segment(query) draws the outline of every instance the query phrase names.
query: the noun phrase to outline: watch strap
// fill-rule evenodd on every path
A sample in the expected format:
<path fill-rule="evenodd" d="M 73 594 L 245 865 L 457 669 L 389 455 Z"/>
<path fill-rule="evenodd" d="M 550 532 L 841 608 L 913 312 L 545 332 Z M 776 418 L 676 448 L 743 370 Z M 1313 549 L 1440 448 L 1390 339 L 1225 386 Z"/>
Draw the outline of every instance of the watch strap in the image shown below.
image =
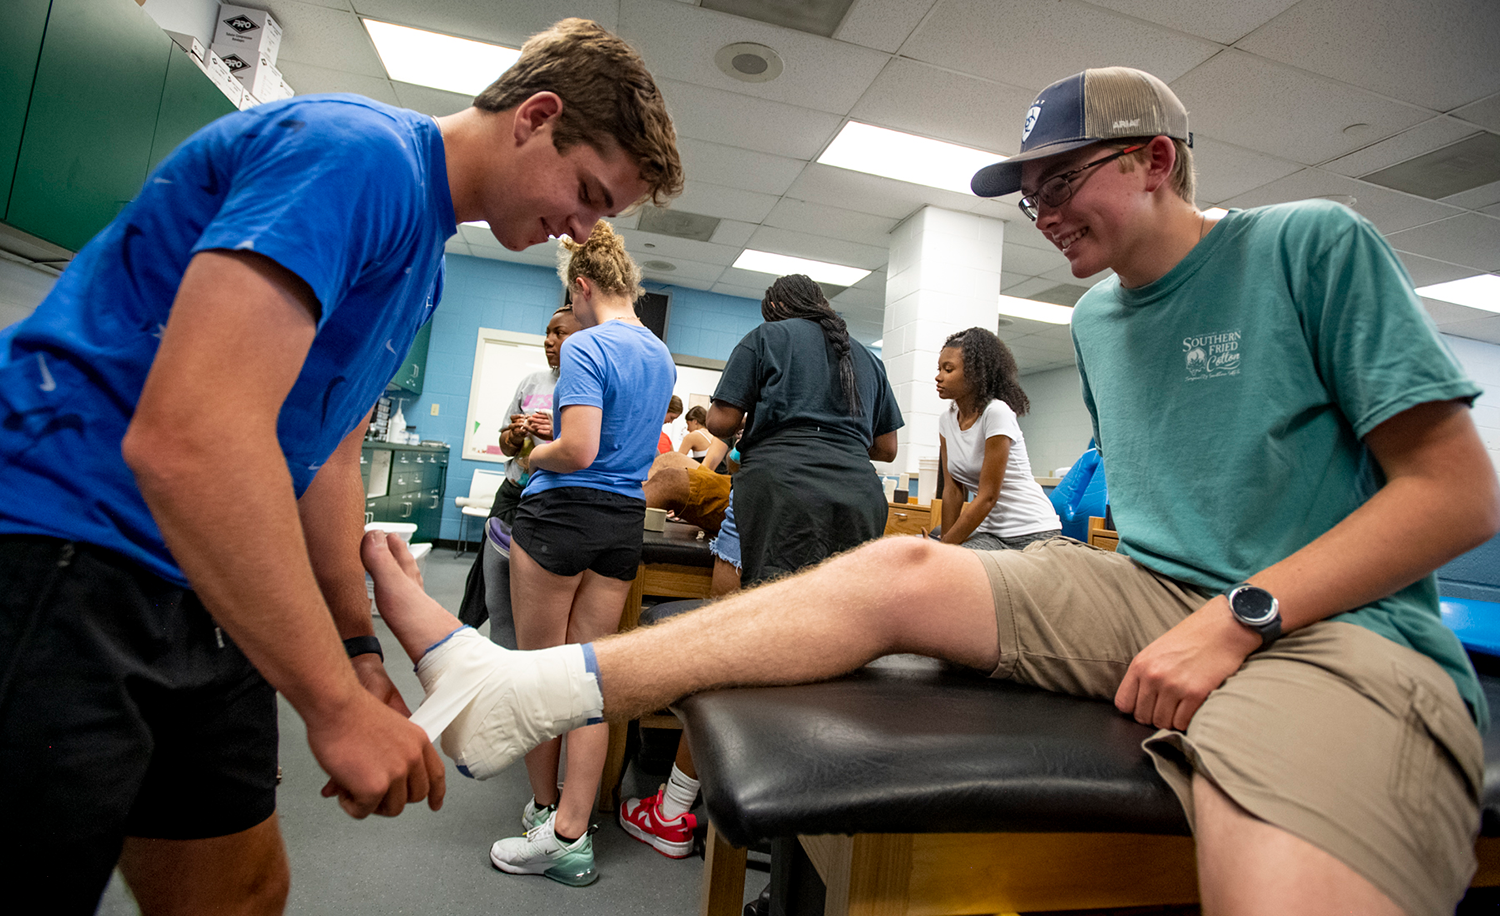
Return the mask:
<path fill-rule="evenodd" d="M 373 635 L 351 637 L 343 640 L 343 644 L 347 654 L 351 658 L 363 654 L 375 654 L 383 660 L 383 653 L 381 645 L 377 637 Z"/>

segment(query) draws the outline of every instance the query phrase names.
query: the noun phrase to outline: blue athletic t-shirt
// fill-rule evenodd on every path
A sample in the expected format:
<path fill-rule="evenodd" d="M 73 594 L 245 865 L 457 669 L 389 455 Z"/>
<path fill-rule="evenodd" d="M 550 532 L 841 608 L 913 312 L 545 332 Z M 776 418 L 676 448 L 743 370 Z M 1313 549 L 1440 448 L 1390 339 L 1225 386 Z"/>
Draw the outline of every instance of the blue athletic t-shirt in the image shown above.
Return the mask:
<path fill-rule="evenodd" d="M 121 454 L 121 445 L 186 266 L 195 253 L 212 249 L 251 250 L 269 257 L 307 282 L 321 305 L 316 338 L 278 419 L 278 435 L 298 497 L 343 438 L 355 428 L 394 375 L 441 294 L 444 243 L 456 230 L 441 136 L 433 118 L 351 95 L 305 96 L 225 116 L 194 134 L 151 174 L 137 199 L 82 249 L 32 315 L 0 333 L 0 533 L 36 534 L 79 540 L 116 550 L 178 585 L 190 585 L 169 553 Z M 234 290 L 222 291 L 221 307 L 236 308 Z"/>
<path fill-rule="evenodd" d="M 567 474 L 537 469 L 532 472 L 526 494 L 562 487 L 583 487 L 644 499 L 642 485 L 656 456 L 661 423 L 672 395 L 676 372 L 669 350 L 649 329 L 621 321 L 608 321 L 572 334 L 562 343 L 558 382 L 553 394 L 554 419 L 559 437 L 564 427 L 563 412 L 567 406 L 586 405 L 603 409 L 599 451 L 589 467 Z"/>

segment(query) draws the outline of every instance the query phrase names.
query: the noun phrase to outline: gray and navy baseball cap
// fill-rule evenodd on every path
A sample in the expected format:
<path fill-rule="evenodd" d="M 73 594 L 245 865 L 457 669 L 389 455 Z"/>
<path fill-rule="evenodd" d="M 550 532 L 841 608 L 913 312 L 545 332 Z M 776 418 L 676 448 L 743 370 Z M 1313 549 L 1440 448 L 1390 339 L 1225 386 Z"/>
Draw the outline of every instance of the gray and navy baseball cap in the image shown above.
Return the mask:
<path fill-rule="evenodd" d="M 1020 154 L 979 170 L 971 180 L 971 190 L 980 197 L 997 197 L 1020 189 L 1022 163 L 1069 152 L 1103 140 L 1164 135 L 1192 144 L 1185 107 L 1163 80 L 1143 71 L 1121 66 L 1086 70 L 1047 86 L 1037 97 L 1025 118 Z"/>

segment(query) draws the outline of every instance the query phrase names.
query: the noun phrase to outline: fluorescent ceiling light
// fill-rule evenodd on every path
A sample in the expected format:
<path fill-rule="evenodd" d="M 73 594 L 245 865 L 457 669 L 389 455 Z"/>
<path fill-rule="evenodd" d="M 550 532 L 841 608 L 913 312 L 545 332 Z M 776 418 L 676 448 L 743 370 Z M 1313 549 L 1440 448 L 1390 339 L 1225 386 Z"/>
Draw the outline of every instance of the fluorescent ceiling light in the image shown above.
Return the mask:
<path fill-rule="evenodd" d="M 841 286 L 851 286 L 870 274 L 870 270 L 746 249 L 733 264 L 734 268 L 764 273 L 779 277 L 790 274 L 804 274 L 816 281 Z"/>
<path fill-rule="evenodd" d="M 364 24 L 391 79 L 472 96 L 486 88 L 514 63 L 520 54 L 519 50 L 473 40 L 396 25 L 371 19 L 362 19 Z"/>
<path fill-rule="evenodd" d="M 1478 309 L 1500 313 L 1500 277 L 1489 273 L 1418 288 L 1415 291 L 1421 296 L 1462 305 Z"/>
<path fill-rule="evenodd" d="M 1065 306 L 1008 296 L 999 295 L 999 310 L 1001 314 L 1031 320 L 1054 324 L 1067 324 L 1071 322 L 1073 308 Z"/>
<path fill-rule="evenodd" d="M 869 345 L 872 348 L 883 348 L 883 338 L 881 338 Z"/>
<path fill-rule="evenodd" d="M 1227 209 L 1219 207 L 1214 207 L 1204 211 L 1202 215 L 1208 218 L 1218 219 L 1227 215 L 1229 211 Z"/>
<path fill-rule="evenodd" d="M 857 122 L 850 120 L 818 159 L 820 163 L 970 195 L 970 181 L 977 170 L 1006 158 L 993 153 Z"/>

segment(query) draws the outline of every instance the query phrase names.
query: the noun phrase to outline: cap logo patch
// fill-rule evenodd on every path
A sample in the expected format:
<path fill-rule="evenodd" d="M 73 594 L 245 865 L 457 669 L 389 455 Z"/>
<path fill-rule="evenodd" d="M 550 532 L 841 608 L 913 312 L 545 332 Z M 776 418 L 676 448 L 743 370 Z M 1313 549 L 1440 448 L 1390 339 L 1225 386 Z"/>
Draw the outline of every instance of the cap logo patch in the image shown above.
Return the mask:
<path fill-rule="evenodd" d="M 1042 102 L 1039 102 L 1030 108 L 1026 117 L 1021 138 L 1023 142 L 1027 139 L 1035 127 L 1041 112 L 1041 106 Z"/>
<path fill-rule="evenodd" d="M 1125 120 L 1117 120 L 1112 123 L 1111 128 L 1113 130 L 1126 129 L 1140 126 L 1141 120 L 1140 118 Z"/>

